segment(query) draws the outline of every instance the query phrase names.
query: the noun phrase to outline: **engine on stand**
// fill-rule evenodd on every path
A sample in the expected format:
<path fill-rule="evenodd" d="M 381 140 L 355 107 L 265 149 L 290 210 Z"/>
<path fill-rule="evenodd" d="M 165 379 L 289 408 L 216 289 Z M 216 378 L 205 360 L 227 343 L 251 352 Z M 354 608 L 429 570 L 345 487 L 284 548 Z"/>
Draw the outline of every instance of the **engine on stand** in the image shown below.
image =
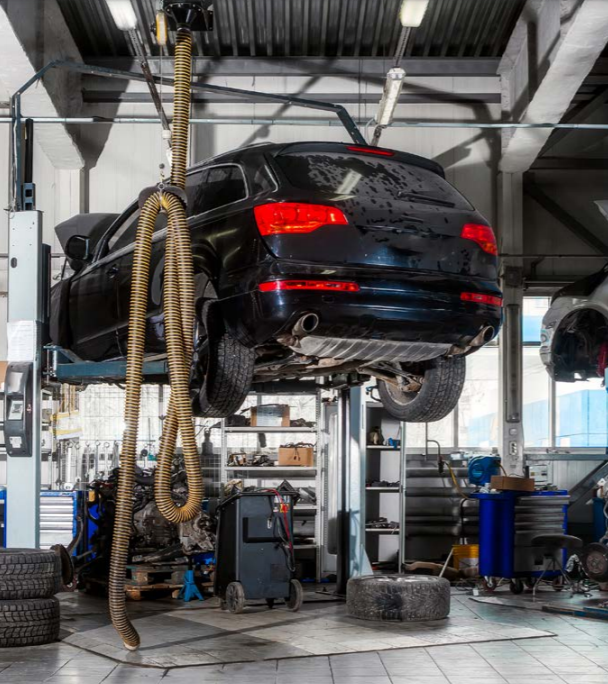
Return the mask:
<path fill-rule="evenodd" d="M 154 499 L 155 470 L 137 468 L 135 478 L 131 542 L 129 550 L 129 569 L 132 580 L 141 579 L 146 575 L 150 575 L 150 582 L 159 585 L 158 578 L 165 579 L 171 577 L 172 582 L 189 567 L 208 561 L 203 555 L 213 553 L 215 549 L 215 518 L 203 510 L 192 520 L 176 524 L 169 522 L 161 514 Z M 98 592 L 107 585 L 119 469 L 115 468 L 108 477 L 91 482 L 88 509 L 88 533 L 90 548 L 84 563 L 77 569 L 79 589 Z M 175 469 L 172 479 L 172 498 L 179 506 L 186 501 L 188 492 L 183 464 L 179 464 Z"/>

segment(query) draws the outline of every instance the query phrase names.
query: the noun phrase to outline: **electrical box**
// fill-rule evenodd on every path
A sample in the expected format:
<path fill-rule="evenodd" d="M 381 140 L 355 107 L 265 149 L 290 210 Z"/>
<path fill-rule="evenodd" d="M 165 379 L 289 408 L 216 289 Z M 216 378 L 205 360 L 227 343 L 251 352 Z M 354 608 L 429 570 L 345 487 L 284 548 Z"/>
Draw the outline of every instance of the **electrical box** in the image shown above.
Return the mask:
<path fill-rule="evenodd" d="M 5 400 L 4 431 L 7 455 L 16 457 L 32 457 L 32 422 L 33 406 L 32 385 L 33 363 L 10 363 L 7 368 L 5 380 Z"/>

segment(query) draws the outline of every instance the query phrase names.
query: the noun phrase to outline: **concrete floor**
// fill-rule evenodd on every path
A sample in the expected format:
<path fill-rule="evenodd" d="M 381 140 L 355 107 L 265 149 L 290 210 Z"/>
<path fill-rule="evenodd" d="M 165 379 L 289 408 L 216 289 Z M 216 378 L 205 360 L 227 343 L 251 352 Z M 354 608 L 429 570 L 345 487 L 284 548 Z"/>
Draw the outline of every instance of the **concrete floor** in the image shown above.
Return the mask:
<path fill-rule="evenodd" d="M 163 669 L 125 665 L 60 642 L 41 647 L 0 650 L 0 683 L 97 684 L 105 683 L 184 684 L 193 682 L 239 684 L 482 684 L 608 684 L 608 622 L 566 617 L 475 602 L 462 592 L 454 592 L 453 613 L 469 612 L 481 622 L 500 623 L 550 632 L 555 636 L 470 644 L 441 645 L 429 647 L 246 663 Z"/>

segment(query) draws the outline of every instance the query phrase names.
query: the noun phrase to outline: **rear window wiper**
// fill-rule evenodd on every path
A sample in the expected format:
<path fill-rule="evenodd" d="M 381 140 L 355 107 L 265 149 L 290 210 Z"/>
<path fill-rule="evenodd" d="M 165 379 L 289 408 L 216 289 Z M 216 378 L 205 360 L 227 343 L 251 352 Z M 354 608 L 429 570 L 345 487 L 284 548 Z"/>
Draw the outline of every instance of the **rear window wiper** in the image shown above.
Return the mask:
<path fill-rule="evenodd" d="M 434 196 L 420 194 L 416 193 L 401 192 L 396 196 L 400 199 L 411 200 L 409 201 L 418 202 L 439 205 L 452 208 L 456 207 L 455 203 L 446 200 L 440 199 Z"/>

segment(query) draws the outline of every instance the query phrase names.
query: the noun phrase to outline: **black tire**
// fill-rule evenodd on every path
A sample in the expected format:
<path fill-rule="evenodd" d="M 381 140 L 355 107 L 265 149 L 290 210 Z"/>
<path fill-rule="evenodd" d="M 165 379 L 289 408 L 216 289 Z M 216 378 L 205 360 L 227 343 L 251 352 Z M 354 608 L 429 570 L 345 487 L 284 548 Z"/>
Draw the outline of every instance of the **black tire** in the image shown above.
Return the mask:
<path fill-rule="evenodd" d="M 275 599 L 271 598 L 267 599 L 266 598 L 266 603 L 269 609 L 272 610 L 274 607 L 275 603 Z"/>
<path fill-rule="evenodd" d="M 0 601 L 0 648 L 30 646 L 49 643 L 57 640 L 59 635 L 60 621 L 60 609 L 59 602 L 54 598 L 42 598 L 38 599 Z"/>
<path fill-rule="evenodd" d="M 194 366 L 191 378 L 191 395 L 194 416 L 224 418 L 232 415 L 239 410 L 251 388 L 255 359 L 255 350 L 244 345 L 227 332 L 223 323 L 209 313 L 207 321 L 211 334 L 208 338 L 199 339 L 195 353 Z"/>
<path fill-rule="evenodd" d="M 450 583 L 445 578 L 417 575 L 381 575 L 352 578 L 347 583 L 347 610 L 350 616 L 367 620 L 412 622 L 443 619 L 447 617 L 450 611 Z"/>
<path fill-rule="evenodd" d="M 451 357 L 444 357 L 434 360 L 424 373 L 424 380 L 419 392 L 402 392 L 396 387 L 381 380 L 377 381 L 380 398 L 387 412 L 400 421 L 417 423 L 422 422 L 434 422 L 443 419 L 454 409 L 461 395 L 466 375 L 466 358 L 460 355 Z"/>
<path fill-rule="evenodd" d="M 519 595 L 523 593 L 524 589 L 524 582 L 520 579 L 512 579 L 509 586 L 511 593 L 515 595 Z"/>
<path fill-rule="evenodd" d="M 0 549 L 0 600 L 10 600 L 44 598 L 51 597 L 61 589 L 62 583 L 61 560 L 58 554 L 53 551 L 48 551 L 24 549 Z"/>
<path fill-rule="evenodd" d="M 298 580 L 292 579 L 290 582 L 290 590 L 289 597 L 286 598 L 286 606 L 290 611 L 294 612 L 298 612 L 302 606 L 303 600 L 303 589 L 301 584 Z"/>
<path fill-rule="evenodd" d="M 234 614 L 238 614 L 242 613 L 245 607 L 245 595 L 243 587 L 240 582 L 232 582 L 227 586 L 226 591 L 225 600 L 227 609 Z"/>
<path fill-rule="evenodd" d="M 604 582 L 608 581 L 608 548 L 606 545 L 596 542 L 586 545 L 580 554 L 580 557 L 584 571 L 588 578 L 596 582 Z"/>

